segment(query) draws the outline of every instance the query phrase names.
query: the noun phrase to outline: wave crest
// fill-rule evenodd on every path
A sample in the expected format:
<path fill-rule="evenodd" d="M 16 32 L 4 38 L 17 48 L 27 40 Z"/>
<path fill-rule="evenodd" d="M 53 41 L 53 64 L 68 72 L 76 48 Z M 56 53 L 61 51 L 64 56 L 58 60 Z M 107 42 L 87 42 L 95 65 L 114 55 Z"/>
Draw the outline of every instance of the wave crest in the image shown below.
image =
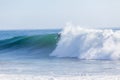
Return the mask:
<path fill-rule="evenodd" d="M 56 49 L 55 49 L 51 55 L 51 56 L 62 57 L 76 57 L 80 59 L 108 59 L 113 60 L 118 59 L 116 60 L 120 59 L 120 30 L 104 29 L 92 29 L 82 28 L 78 26 L 74 26 L 68 25 L 70 26 L 65 27 L 61 33 L 61 38 L 57 45 Z"/>

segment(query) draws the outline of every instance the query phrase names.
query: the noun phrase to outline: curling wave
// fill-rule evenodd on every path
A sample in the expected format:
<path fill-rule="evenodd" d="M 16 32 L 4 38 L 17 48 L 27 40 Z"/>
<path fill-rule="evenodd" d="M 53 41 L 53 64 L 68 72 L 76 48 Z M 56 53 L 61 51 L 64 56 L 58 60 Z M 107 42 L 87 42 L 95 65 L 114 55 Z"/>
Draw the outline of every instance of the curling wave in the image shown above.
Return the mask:
<path fill-rule="evenodd" d="M 51 56 L 62 57 L 75 57 L 81 59 L 103 59 L 112 60 L 116 60 L 120 59 L 120 30 L 104 29 L 87 29 L 79 27 L 73 26 L 68 26 L 66 27 L 65 27 L 61 33 L 61 37 L 60 40 L 57 45 L 56 49 L 50 54 Z"/>
<path fill-rule="evenodd" d="M 49 57 L 49 54 L 55 49 L 56 45 L 56 44 L 58 41 L 57 34 L 44 34 L 42 35 L 25 36 L 18 36 L 8 39 L 0 40 L 0 59 L 3 58 L 9 58 L 7 57 L 13 58 L 17 58 L 15 57 L 19 58 L 22 57 L 23 59 L 23 57 L 27 58 L 31 57 L 29 58 L 33 57 L 31 58 L 42 58 Z"/>
<path fill-rule="evenodd" d="M 57 37 L 56 39 L 57 35 L 58 34 L 45 34 L 47 35 L 42 35 L 28 36 L 17 36 L 9 39 L 1 40 L 0 43 L 0 49 L 5 49 L 11 47 L 9 48 L 14 47 L 20 48 L 23 47 L 36 47 L 34 46 L 38 47 L 36 46 L 40 47 L 38 48 L 50 46 L 53 45 L 55 45 L 57 41 Z"/>

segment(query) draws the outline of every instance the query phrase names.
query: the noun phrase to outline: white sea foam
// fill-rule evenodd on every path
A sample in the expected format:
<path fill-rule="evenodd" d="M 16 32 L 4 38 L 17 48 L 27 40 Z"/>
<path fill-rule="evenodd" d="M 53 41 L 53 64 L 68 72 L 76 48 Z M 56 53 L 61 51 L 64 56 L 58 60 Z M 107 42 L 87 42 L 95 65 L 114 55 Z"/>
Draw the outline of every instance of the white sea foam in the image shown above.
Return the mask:
<path fill-rule="evenodd" d="M 57 45 L 56 49 L 55 49 L 51 55 L 51 56 L 62 57 L 75 57 L 81 59 L 103 59 L 116 60 L 120 59 L 120 30 L 104 29 L 92 29 L 82 28 L 78 26 L 76 26 L 68 25 L 70 26 L 66 26 L 61 33 L 61 38 Z"/>
<path fill-rule="evenodd" d="M 45 76 L 31 75 L 19 75 L 15 74 L 17 75 L 12 74 L 6 75 L 8 74 L 0 74 L 0 80 L 120 80 L 120 76 L 118 75 L 107 76 L 109 75 L 105 76 L 107 75 L 102 76 L 104 75 L 94 76 Z"/>

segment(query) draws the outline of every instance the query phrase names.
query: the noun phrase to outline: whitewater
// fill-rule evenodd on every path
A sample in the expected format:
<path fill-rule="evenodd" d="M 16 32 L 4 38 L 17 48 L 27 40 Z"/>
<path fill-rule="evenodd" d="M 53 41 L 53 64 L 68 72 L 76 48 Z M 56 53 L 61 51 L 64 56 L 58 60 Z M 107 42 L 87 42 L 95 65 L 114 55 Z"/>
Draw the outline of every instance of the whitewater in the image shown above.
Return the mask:
<path fill-rule="evenodd" d="M 59 42 L 58 43 L 57 47 L 53 52 L 51 55 L 53 56 L 60 57 L 75 57 L 79 59 L 100 59 L 115 60 L 119 60 L 120 58 L 120 30 L 104 29 L 88 29 L 82 28 L 78 26 L 77 27 L 75 26 L 68 26 L 70 27 L 65 27 L 61 33 L 61 38 Z"/>
<path fill-rule="evenodd" d="M 0 31 L 0 80 L 119 80 L 120 78 L 120 60 L 119 62 L 120 56 L 120 30 L 118 29 L 94 29 L 79 27 L 80 26 L 67 25 L 65 28 L 57 30 L 24 30 Z"/>

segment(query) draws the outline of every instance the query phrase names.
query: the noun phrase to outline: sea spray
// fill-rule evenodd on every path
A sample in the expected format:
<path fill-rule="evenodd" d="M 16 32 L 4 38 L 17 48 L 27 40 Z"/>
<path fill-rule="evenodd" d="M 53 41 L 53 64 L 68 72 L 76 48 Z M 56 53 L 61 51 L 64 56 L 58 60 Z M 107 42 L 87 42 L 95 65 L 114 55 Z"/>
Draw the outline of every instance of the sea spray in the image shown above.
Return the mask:
<path fill-rule="evenodd" d="M 93 29 L 81 28 L 83 27 L 68 25 L 70 26 L 67 26 L 62 30 L 61 35 L 60 41 L 59 41 L 55 50 L 50 54 L 51 56 L 62 57 L 73 57 L 81 59 L 103 59 L 112 60 L 116 60 L 120 59 L 120 30 L 104 29 Z"/>

